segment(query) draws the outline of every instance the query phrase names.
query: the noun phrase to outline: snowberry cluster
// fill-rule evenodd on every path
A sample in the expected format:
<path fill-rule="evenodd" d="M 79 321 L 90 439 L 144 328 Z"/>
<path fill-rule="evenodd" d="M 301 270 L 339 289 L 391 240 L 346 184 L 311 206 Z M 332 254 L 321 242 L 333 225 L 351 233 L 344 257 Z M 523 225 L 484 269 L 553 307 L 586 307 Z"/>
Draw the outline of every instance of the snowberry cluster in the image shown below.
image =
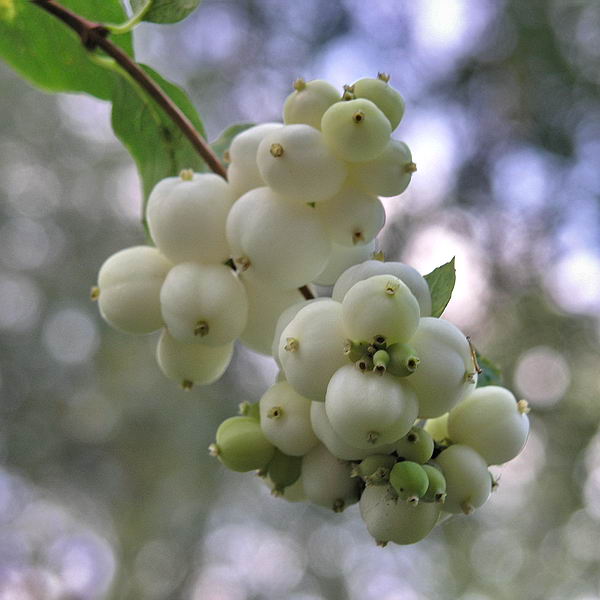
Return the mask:
<path fill-rule="evenodd" d="M 188 170 L 158 182 L 149 198 L 146 215 L 149 231 L 156 247 L 139 246 L 119 251 L 102 265 L 93 294 L 106 321 L 121 331 L 142 334 L 165 328 L 158 343 L 157 358 L 161 370 L 188 390 L 194 384 L 209 384 L 220 377 L 230 362 L 236 338 L 260 353 L 271 354 L 274 331 L 280 312 L 302 300 L 311 282 L 331 286 L 344 269 L 373 255 L 375 238 L 385 222 L 385 212 L 379 197 L 400 194 L 407 186 L 415 167 L 406 144 L 389 138 L 405 111 L 401 95 L 389 85 L 385 74 L 375 79 L 362 79 L 341 94 L 326 81 L 295 81 L 295 89 L 284 103 L 284 124 L 270 123 L 253 126 L 234 137 L 228 151 L 228 182 L 213 174 L 198 174 Z"/>
<path fill-rule="evenodd" d="M 526 401 L 517 402 L 511 392 L 499 386 L 476 387 L 479 373 L 475 355 L 466 336 L 448 321 L 430 316 L 431 299 L 426 281 L 418 272 L 405 264 L 370 261 L 351 267 L 338 279 L 331 297 L 307 301 L 284 312 L 280 317 L 274 342 L 282 370 L 279 379 L 255 405 L 243 405 L 243 415 L 227 419 L 220 427 L 211 450 L 227 467 L 237 471 L 259 470 L 276 493 L 290 500 L 304 499 L 339 511 L 360 500 L 360 511 L 370 533 L 380 543 L 411 544 L 425 537 L 439 521 L 442 513 L 471 513 L 487 500 L 495 482 L 487 467 L 505 463 L 520 453 L 529 432 Z"/>
<path fill-rule="evenodd" d="M 218 380 L 229 364 L 236 339 L 259 352 L 273 356 L 281 368 L 279 379 L 256 404 L 243 403 L 241 414 L 223 421 L 209 450 L 231 469 L 242 472 L 257 470 L 276 494 L 293 501 L 305 499 L 338 512 L 357 501 L 370 534 L 379 542 L 414 543 L 427 535 L 444 514 L 469 513 L 486 502 L 494 483 L 487 466 L 508 462 L 520 452 L 528 433 L 527 402 L 517 401 L 509 391 L 498 386 L 478 387 L 478 363 L 468 338 L 453 324 L 438 318 L 449 297 L 435 303 L 429 281 L 407 264 L 370 260 L 386 215 L 380 199 L 404 192 L 416 168 L 407 145 L 390 137 L 404 114 L 404 101 L 382 73 L 375 79 L 362 79 L 340 93 L 327 82 L 298 80 L 283 107 L 283 122 L 252 126 L 233 138 L 227 153 L 228 179 L 186 171 L 157 183 L 148 200 L 146 218 L 155 247 L 138 246 L 116 253 L 103 264 L 93 294 L 105 319 L 119 330 L 143 334 L 162 329 L 156 356 L 163 372 L 186 388 Z M 311 298 L 310 284 L 334 285 L 331 298 Z"/>

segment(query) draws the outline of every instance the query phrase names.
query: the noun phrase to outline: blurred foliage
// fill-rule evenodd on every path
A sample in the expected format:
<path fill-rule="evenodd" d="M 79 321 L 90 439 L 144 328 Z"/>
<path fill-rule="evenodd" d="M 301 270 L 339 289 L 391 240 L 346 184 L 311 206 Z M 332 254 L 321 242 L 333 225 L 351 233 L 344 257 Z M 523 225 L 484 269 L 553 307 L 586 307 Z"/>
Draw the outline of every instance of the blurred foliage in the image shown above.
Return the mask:
<path fill-rule="evenodd" d="M 446 314 L 473 336 L 476 347 L 504 369 L 505 384 L 531 400 L 533 431 L 525 453 L 503 469 L 498 493 L 474 516 L 452 518 L 428 540 L 414 547 L 377 549 L 364 531 L 355 507 L 340 515 L 272 499 L 255 477 L 227 473 L 205 453 L 218 425 L 243 400 L 256 401 L 275 377 L 274 365 L 240 348 L 222 381 L 186 394 L 162 379 L 153 361 L 154 336 L 133 338 L 109 330 L 86 297 L 101 264 L 113 251 L 145 241 L 139 222 L 141 199 L 132 160 L 110 131 L 108 106 L 80 97 L 42 95 L 4 65 L 0 67 L 0 386 L 0 590 L 20 590 L 22 598 L 257 599 L 418 599 L 599 598 L 600 483 L 598 297 L 600 162 L 600 5 L 594 0 L 376 2 L 368 5 L 356 1 L 206 0 L 190 18 L 173 27 L 141 25 L 135 55 L 189 91 L 211 138 L 232 123 L 275 120 L 296 76 L 332 78 L 337 85 L 382 69 L 407 98 L 407 114 L 397 133 L 410 145 L 419 168 L 406 194 L 391 203 L 383 246 L 388 259 L 411 258 L 425 272 L 457 253 L 457 288 Z M 50 595 L 60 582 L 67 586 L 60 597 Z"/>

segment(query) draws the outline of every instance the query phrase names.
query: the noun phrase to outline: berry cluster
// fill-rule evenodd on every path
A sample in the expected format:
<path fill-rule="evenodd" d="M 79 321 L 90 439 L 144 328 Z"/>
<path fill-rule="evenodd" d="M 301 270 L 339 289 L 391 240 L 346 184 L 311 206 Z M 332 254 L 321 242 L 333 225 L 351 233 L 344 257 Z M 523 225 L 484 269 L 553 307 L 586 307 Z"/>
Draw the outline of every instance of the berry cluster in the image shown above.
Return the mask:
<path fill-rule="evenodd" d="M 475 354 L 463 332 L 447 321 L 430 316 L 431 298 L 426 281 L 418 272 L 405 264 L 368 261 L 345 270 L 334 287 L 332 298 L 319 298 L 288 309 L 280 316 L 274 343 L 282 370 L 279 379 L 255 405 L 243 405 L 243 415 L 225 420 L 210 451 L 234 471 L 259 470 L 277 494 L 291 500 L 305 499 L 338 511 L 360 500 L 361 514 L 371 535 L 379 542 L 413 543 L 428 535 L 443 513 L 470 513 L 486 501 L 495 482 L 487 467 L 505 463 L 520 453 L 528 434 L 527 402 L 517 402 L 509 390 L 496 386 L 476 388 L 478 376 Z"/>

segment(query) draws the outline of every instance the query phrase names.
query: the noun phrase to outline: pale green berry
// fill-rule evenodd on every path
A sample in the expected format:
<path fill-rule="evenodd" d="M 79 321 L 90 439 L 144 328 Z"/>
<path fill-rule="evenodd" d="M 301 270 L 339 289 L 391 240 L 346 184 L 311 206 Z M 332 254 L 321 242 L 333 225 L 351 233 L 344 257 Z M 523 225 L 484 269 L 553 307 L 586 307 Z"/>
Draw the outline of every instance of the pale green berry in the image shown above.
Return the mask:
<path fill-rule="evenodd" d="M 221 345 L 235 340 L 244 330 L 247 324 L 248 302 L 245 289 L 234 271 L 225 265 L 205 265 L 198 263 L 187 262 L 178 264 L 169 271 L 160 293 L 161 307 L 164 320 L 171 334 L 180 341 L 190 343 L 201 343 L 211 345 Z"/>
<path fill-rule="evenodd" d="M 412 388 L 401 379 L 396 378 L 386 373 L 379 375 L 372 372 L 362 372 L 349 364 L 337 370 L 331 379 L 327 391 L 325 407 L 332 428 L 347 444 L 359 448 L 368 448 L 397 441 L 409 431 L 417 416 L 418 406 Z"/>
<path fill-rule="evenodd" d="M 389 120 L 392 130 L 396 129 L 404 114 L 405 108 L 405 104 L 403 99 L 399 92 L 389 85 L 389 78 L 385 77 L 381 78 L 365 78 L 361 79 L 352 85 L 353 94 L 357 98 L 364 98 L 369 100 L 376 104 Z"/>
<path fill-rule="evenodd" d="M 258 422 L 254 419 L 242 416 L 236 416 L 227 419 L 218 427 L 216 434 L 216 442 L 209 447 L 210 453 L 215 456 L 228 468 L 234 471 L 243 472 L 265 469 L 274 456 L 275 448 L 264 435 Z"/>
<path fill-rule="evenodd" d="M 504 464 L 518 455 L 526 442 L 529 430 L 528 407 L 525 401 L 518 402 L 510 391 L 500 386 L 485 386 L 472 391 L 463 401 L 450 411 L 448 419 L 448 434 L 454 442 L 467 445 L 477 451 L 486 461 L 488 465 Z"/>
<path fill-rule="evenodd" d="M 428 478 L 426 473 L 423 469 L 420 464 L 410 461 L 402 461 L 395 464 L 390 472 L 389 479 L 390 483 L 400 498 L 410 503 L 416 504 L 425 493 L 428 487 Z"/>
<path fill-rule="evenodd" d="M 128 333 L 143 334 L 158 330 L 164 325 L 160 307 L 160 289 L 172 265 L 157 249 L 147 246 L 136 246 L 119 251 L 104 262 L 98 274 L 98 287 L 93 289 L 92 298 L 98 301 L 99 309 L 102 316 L 112 327 Z"/>
<path fill-rule="evenodd" d="M 338 157 L 349 162 L 360 162 L 373 160 L 382 153 L 389 142 L 391 131 L 390 122 L 382 111 L 372 102 L 366 99 L 355 99 L 357 100 L 344 101 L 333 104 L 324 114 L 321 123 L 321 129 L 325 142 Z"/>
<path fill-rule="evenodd" d="M 170 260 L 175 263 L 190 261 L 219 264 L 227 260 L 230 256 L 225 236 L 225 223 L 234 198 L 228 183 L 222 178 L 214 174 L 192 174 L 190 179 L 184 170 L 181 176 L 163 179 L 155 186 L 150 195 L 146 211 L 150 233 L 159 250 Z"/>
<path fill-rule="evenodd" d="M 428 478 L 428 485 L 427 490 L 422 499 L 423 501 L 428 502 L 444 503 L 446 496 L 446 481 L 442 472 L 437 468 L 432 465 L 427 465 L 422 465 L 422 467 L 426 473 Z"/>
<path fill-rule="evenodd" d="M 310 409 L 311 401 L 297 393 L 289 383 L 285 381 L 273 385 L 265 392 L 260 401 L 260 418 L 261 426 L 265 435 L 276 447 L 287 455 L 296 456 L 301 456 L 305 454 L 318 444 L 318 440 L 312 430 L 310 418 Z"/>
<path fill-rule="evenodd" d="M 410 431 L 402 438 L 395 445 L 398 456 L 408 461 L 413 461 L 420 464 L 427 462 L 432 456 L 434 448 L 434 442 L 430 434 L 420 427 L 412 427 Z"/>
<path fill-rule="evenodd" d="M 220 378 L 227 368 L 232 358 L 234 347 L 232 342 L 219 346 L 210 346 L 201 344 L 181 342 L 170 335 L 166 328 L 162 334 L 157 345 L 156 356 L 158 364 L 162 372 L 169 378 L 179 382 L 184 389 L 189 389 L 195 384 L 207 385 L 214 382 Z"/>
<path fill-rule="evenodd" d="M 400 279 L 391 275 L 376 275 L 367 279 L 357 282 L 346 294 L 342 302 L 342 316 L 345 330 L 349 338 L 359 340 L 371 340 L 378 336 L 382 336 L 388 345 L 398 342 L 406 342 L 413 336 L 419 324 L 420 312 L 419 304 L 410 290 Z"/>
<path fill-rule="evenodd" d="M 446 491 L 447 495 L 444 505 L 444 511 L 452 513 L 461 513 L 469 514 L 485 503 L 491 492 L 491 481 L 485 460 L 473 449 L 464 445 L 454 444 L 439 454 L 436 458 L 436 462 L 439 466 L 445 478 L 447 487 Z"/>
<path fill-rule="evenodd" d="M 427 419 L 424 428 L 436 442 L 440 442 L 449 441 L 449 437 L 447 425 L 448 421 L 449 413 L 445 413 L 444 415 L 431 419 Z"/>
<path fill-rule="evenodd" d="M 252 403 L 244 401 L 239 404 L 239 415 L 252 418 L 260 422 L 260 406 L 258 402 Z"/>
<path fill-rule="evenodd" d="M 331 105 L 340 100 L 340 93 L 327 81 L 318 79 L 306 82 L 302 79 L 297 79 L 294 84 L 295 90 L 285 99 L 283 110 L 283 116 L 285 124 L 304 124 L 309 125 L 316 129 L 320 129 L 321 121 L 323 114 Z"/>
<path fill-rule="evenodd" d="M 351 181 L 358 187 L 367 193 L 385 197 L 397 196 L 406 190 L 417 167 L 413 161 L 410 150 L 406 144 L 398 140 L 391 139 L 388 145 L 381 154 L 371 161 L 352 164 L 350 172 Z"/>
<path fill-rule="evenodd" d="M 387 369 L 390 374 L 400 377 L 405 377 L 411 375 L 419 366 L 420 360 L 415 351 L 410 345 L 403 343 L 396 343 L 386 348 L 389 358 Z"/>
<path fill-rule="evenodd" d="M 416 504 L 400 501 L 391 486 L 367 486 L 363 492 L 360 501 L 360 512 L 369 532 L 379 545 L 385 545 L 388 541 L 403 545 L 415 543 L 425 538 L 431 531 L 437 523 L 441 509 L 441 504 L 421 502 Z"/>
<path fill-rule="evenodd" d="M 288 125 L 266 136 L 258 147 L 257 162 L 262 178 L 271 189 L 280 196 L 280 202 L 303 205 L 310 202 L 319 203 L 327 200 L 339 192 L 348 174 L 348 170 L 343 161 L 336 157 L 324 141 L 321 132 L 307 125 Z"/>
<path fill-rule="evenodd" d="M 283 494 L 284 490 L 295 483 L 300 478 L 302 463 L 302 456 L 289 456 L 277 449 L 267 467 L 267 472 L 269 477 L 273 483 L 273 491 L 274 495 L 279 495 Z"/>
<path fill-rule="evenodd" d="M 407 285 L 419 303 L 421 317 L 431 316 L 431 294 L 427 282 L 417 270 L 410 266 L 399 262 L 385 262 L 378 260 L 369 260 L 360 264 L 354 265 L 341 274 L 336 283 L 332 292 L 332 299 L 342 302 L 346 294 L 355 283 L 376 275 L 388 274 L 399 278 Z"/>
<path fill-rule="evenodd" d="M 383 454 L 374 454 L 363 459 L 352 471 L 353 476 L 361 477 L 365 481 L 366 485 L 382 485 L 389 482 L 390 473 L 396 462 L 396 457 Z"/>
<path fill-rule="evenodd" d="M 272 495 L 276 496 L 290 502 L 301 502 L 306 500 L 306 495 L 305 497 L 302 481 L 302 475 L 292 484 L 286 487 L 281 491 L 276 489 L 276 485 L 267 474 L 261 479 L 271 490 Z"/>

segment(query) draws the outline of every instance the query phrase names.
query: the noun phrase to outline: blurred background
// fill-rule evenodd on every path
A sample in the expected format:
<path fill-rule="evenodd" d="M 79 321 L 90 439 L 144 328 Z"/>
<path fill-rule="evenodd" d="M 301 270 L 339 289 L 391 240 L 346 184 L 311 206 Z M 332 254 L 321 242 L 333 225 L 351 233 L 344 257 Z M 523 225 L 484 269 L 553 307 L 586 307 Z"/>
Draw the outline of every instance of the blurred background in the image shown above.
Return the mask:
<path fill-rule="evenodd" d="M 506 385 L 532 404 L 530 441 L 520 457 L 494 473 L 501 475 L 500 488 L 473 517 L 455 517 L 415 546 L 378 548 L 365 530 L 355 505 L 339 516 L 320 508 L 273 499 L 257 476 L 229 473 L 206 454 L 217 426 L 244 400 L 256 401 L 274 380 L 274 361 L 238 347 L 231 369 L 219 383 L 187 393 L 163 378 L 154 362 L 155 336 L 137 338 L 112 331 L 87 297 L 102 261 L 119 249 L 145 242 L 140 222 L 141 195 L 133 162 L 111 132 L 109 105 L 85 96 L 42 94 L 0 63 L 0 600 L 184 599 L 189 600 L 381 600 L 600 599 L 600 352 L 600 4 L 595 0 L 329 0 L 204 0 L 198 11 L 178 26 L 141 25 L 136 33 L 137 58 L 188 89 L 212 138 L 232 122 L 277 120 L 295 77 L 324 78 L 339 86 L 384 70 L 407 100 L 406 116 L 394 135 L 410 145 L 418 170 L 406 194 L 385 201 L 389 219 L 380 241 L 388 260 L 404 260 L 426 273 L 456 255 L 457 289 L 445 316 L 472 336 L 479 350 L 503 367 Z"/>

